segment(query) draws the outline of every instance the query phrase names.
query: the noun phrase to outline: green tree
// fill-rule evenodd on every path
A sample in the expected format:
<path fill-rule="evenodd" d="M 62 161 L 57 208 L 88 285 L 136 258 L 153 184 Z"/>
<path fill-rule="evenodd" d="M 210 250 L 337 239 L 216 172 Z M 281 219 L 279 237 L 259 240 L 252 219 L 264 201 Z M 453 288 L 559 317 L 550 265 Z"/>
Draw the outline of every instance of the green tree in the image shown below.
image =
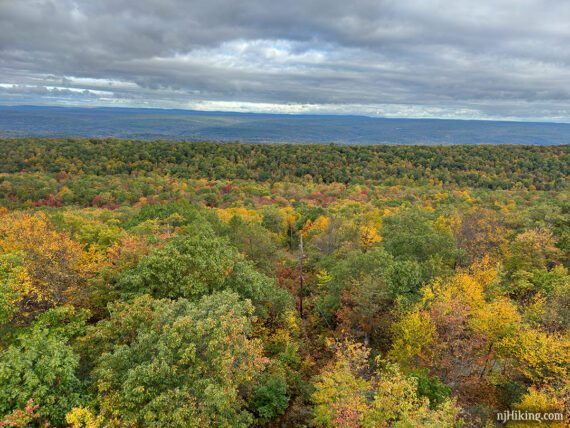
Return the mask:
<path fill-rule="evenodd" d="M 132 302 L 112 305 L 110 309 L 112 316 L 94 327 L 84 341 L 88 353 L 105 351 L 96 361 L 93 373 L 99 407 L 107 420 L 125 424 L 178 427 L 199 426 L 248 426 L 252 421 L 252 415 L 245 410 L 245 405 L 258 375 L 268 362 L 263 358 L 261 343 L 251 338 L 252 304 L 240 300 L 236 293 L 223 292 L 207 296 L 194 303 L 181 299 L 177 301 L 155 300 L 148 296 L 140 296 Z"/>
<path fill-rule="evenodd" d="M 385 218 L 381 232 L 386 250 L 396 258 L 411 260 L 415 260 L 425 265 L 427 273 L 437 275 L 446 267 L 452 266 L 457 256 L 457 250 L 454 239 L 450 232 L 438 230 L 425 212 L 417 210 L 408 210 Z M 440 258 L 442 265 L 434 273 L 430 267 Z"/>
<path fill-rule="evenodd" d="M 74 352 L 65 338 L 59 337 L 45 328 L 34 328 L 32 331 L 19 337 L 17 343 L 8 347 L 0 356 L 0 415 L 5 415 L 17 409 L 24 409 L 29 400 L 40 406 L 38 411 L 40 415 L 47 417 L 54 425 L 59 426 L 63 424 L 66 413 L 81 402 L 81 383 L 76 374 L 79 364 L 79 357 Z"/>

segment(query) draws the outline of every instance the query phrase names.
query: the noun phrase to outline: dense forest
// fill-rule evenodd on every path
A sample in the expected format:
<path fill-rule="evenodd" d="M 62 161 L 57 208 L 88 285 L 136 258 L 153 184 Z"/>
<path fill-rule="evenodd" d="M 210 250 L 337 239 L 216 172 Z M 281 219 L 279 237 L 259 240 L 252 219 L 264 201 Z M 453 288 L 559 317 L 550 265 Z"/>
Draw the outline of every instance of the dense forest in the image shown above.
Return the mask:
<path fill-rule="evenodd" d="M 434 185 L 449 184 L 496 189 L 527 188 L 541 190 L 560 189 L 570 173 L 570 146 L 403 146 L 377 145 L 371 146 L 242 144 L 127 141 L 119 140 L 17 140 L 0 138 L 0 171 L 9 173 L 24 172 L 58 173 L 64 172 L 77 176 L 142 175 L 155 174 L 180 178 L 204 178 L 218 180 L 245 179 L 259 181 L 312 181 L 316 183 L 372 184 Z"/>
<path fill-rule="evenodd" d="M 292 427 L 493 427 L 497 412 L 511 409 L 563 414 L 567 422 L 570 402 L 570 147 L 490 146 L 401 146 L 261 145 L 73 139 L 1 139 L 0 144 L 0 427 Z M 537 426 L 531 423 L 508 423 L 512 427 Z M 567 426 L 562 420 L 542 426 Z"/>

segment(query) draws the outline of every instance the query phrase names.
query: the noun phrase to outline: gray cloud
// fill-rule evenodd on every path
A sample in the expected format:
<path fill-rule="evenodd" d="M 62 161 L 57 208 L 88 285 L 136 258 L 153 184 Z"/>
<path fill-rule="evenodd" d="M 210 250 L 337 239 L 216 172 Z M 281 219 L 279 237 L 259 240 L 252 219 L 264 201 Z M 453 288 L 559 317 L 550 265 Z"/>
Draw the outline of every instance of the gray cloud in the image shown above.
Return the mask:
<path fill-rule="evenodd" d="M 299 112 L 356 113 L 396 116 L 526 119 L 570 121 L 570 2 L 555 0 L 398 0 L 291 0 L 284 2 L 215 0 L 203 1 L 173 0 L 0 0 L 0 103 L 23 103 L 146 106 Z"/>

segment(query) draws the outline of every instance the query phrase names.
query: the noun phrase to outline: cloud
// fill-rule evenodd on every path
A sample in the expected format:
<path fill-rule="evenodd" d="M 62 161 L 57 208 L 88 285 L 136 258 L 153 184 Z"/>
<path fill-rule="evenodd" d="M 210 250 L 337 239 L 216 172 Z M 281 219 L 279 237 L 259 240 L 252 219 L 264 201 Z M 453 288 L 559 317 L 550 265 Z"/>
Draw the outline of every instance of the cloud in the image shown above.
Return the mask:
<path fill-rule="evenodd" d="M 485 118 L 570 121 L 570 25 L 570 2 L 551 0 L 436 0 L 429 2 L 421 0 L 291 0 L 284 2 L 213 0 L 206 1 L 186 0 L 28 0 L 0 2 L 0 103 L 62 103 L 71 104 L 209 108 L 215 106 L 251 111 L 349 113 L 391 116 Z"/>

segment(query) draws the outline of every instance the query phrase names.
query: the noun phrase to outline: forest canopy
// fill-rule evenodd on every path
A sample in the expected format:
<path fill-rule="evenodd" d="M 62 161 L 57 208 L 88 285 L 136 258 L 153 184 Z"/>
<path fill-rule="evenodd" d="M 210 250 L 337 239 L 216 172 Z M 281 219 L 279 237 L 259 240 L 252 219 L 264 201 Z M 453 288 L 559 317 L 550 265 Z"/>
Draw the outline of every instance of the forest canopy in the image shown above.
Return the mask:
<path fill-rule="evenodd" d="M 0 427 L 54 426 L 85 427 L 234 427 L 265 426 L 350 427 L 490 427 L 497 423 L 496 412 L 510 410 L 557 413 L 568 419 L 570 388 L 570 147 L 476 146 L 422 147 L 402 146 L 262 145 L 104 140 L 0 139 Z"/>
<path fill-rule="evenodd" d="M 446 146 L 409 146 L 375 145 L 367 146 L 256 144 L 198 142 L 194 143 L 158 141 L 133 141 L 102 139 L 0 139 L 0 171 L 7 173 L 25 172 L 54 173 L 62 172 L 100 176 L 117 175 L 142 175 L 153 173 L 181 178 L 242 179 L 261 181 L 304 181 L 308 179 L 317 183 L 380 183 L 390 185 L 444 184 L 495 189 L 508 189 L 516 187 L 534 188 L 542 190 L 560 189 L 570 173 L 570 146 L 496 146 L 468 145 Z"/>

